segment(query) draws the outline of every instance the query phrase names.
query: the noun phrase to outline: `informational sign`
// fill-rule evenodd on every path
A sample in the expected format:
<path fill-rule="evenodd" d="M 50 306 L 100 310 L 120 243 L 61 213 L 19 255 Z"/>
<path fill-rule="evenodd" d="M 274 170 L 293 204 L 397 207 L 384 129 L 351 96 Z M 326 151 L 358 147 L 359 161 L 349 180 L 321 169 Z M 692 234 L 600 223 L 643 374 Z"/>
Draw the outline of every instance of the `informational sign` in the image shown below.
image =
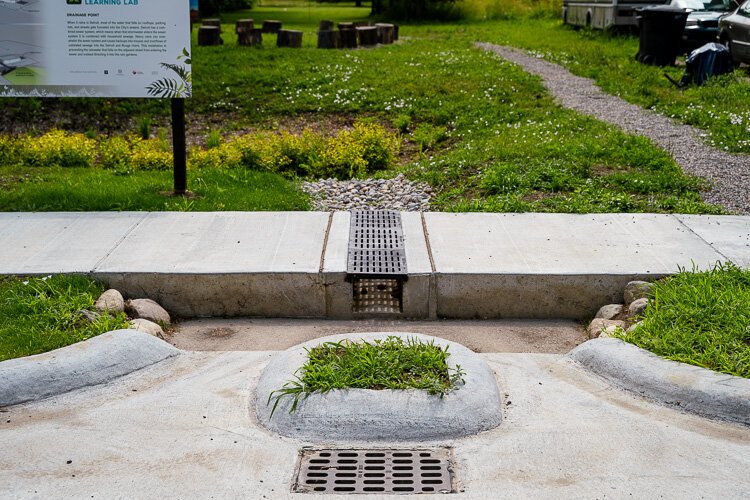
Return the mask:
<path fill-rule="evenodd" d="M 175 98 L 190 97 L 192 89 L 191 78 L 189 0 L 0 0 L 0 96 L 28 97 L 146 97 Z"/>

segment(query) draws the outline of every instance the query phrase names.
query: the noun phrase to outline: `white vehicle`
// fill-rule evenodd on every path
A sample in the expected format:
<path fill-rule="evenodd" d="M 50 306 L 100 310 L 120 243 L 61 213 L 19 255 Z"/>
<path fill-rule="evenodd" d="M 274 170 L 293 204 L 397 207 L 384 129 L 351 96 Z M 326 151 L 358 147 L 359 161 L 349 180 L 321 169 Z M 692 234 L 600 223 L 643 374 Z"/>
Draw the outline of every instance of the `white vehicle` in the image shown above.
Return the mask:
<path fill-rule="evenodd" d="M 669 0 L 563 0 L 563 22 L 570 25 L 600 29 L 605 29 L 611 27 L 620 27 L 637 26 L 636 9 L 652 6 L 669 4 Z"/>

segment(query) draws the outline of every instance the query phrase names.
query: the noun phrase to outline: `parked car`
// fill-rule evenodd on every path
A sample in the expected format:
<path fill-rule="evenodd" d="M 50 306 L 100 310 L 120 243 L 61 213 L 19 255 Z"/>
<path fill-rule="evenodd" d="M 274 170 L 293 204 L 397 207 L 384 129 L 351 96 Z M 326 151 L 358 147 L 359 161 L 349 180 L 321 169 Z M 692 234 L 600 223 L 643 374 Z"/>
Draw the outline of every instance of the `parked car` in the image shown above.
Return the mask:
<path fill-rule="evenodd" d="M 735 64 L 743 63 L 750 63 L 750 0 L 746 0 L 738 8 L 728 15 L 721 18 L 719 24 L 719 41 L 728 48 Z"/>
<path fill-rule="evenodd" d="M 684 53 L 688 53 L 697 48 L 707 43 L 718 41 L 719 21 L 720 17 L 733 9 L 735 5 L 732 4 L 732 0 L 672 0 L 670 6 L 682 9 L 689 12 L 683 34 L 681 47 Z"/>

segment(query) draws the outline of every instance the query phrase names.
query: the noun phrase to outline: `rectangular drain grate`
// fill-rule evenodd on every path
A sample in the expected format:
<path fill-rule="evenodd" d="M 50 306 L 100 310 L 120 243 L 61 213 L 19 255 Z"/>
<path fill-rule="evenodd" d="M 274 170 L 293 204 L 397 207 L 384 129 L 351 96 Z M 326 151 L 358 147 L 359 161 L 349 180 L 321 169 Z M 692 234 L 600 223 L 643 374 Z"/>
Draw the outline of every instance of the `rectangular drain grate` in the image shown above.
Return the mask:
<path fill-rule="evenodd" d="M 351 217 L 348 250 L 347 273 L 353 275 L 407 275 L 403 233 L 400 214 L 395 211 L 369 210 L 360 210 L 351 212 Z"/>
<path fill-rule="evenodd" d="M 360 314 L 397 314 L 402 312 L 402 295 L 403 287 L 401 281 L 394 279 L 362 278 L 358 278 L 353 281 L 353 312 Z"/>
<path fill-rule="evenodd" d="M 383 494 L 412 494 L 453 493 L 452 457 L 450 448 L 439 449 L 326 449 L 316 450 L 306 449 L 301 452 L 299 468 L 293 487 L 294 493 Z"/>

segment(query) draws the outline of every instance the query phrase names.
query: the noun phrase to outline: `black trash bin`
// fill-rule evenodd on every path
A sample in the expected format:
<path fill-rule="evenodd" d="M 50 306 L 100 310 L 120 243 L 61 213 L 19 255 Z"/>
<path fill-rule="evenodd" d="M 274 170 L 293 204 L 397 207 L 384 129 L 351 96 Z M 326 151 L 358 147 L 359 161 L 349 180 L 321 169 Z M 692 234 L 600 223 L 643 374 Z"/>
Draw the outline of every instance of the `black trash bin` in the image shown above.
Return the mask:
<path fill-rule="evenodd" d="M 645 64 L 663 66 L 674 65 L 677 56 L 680 52 L 680 45 L 688 14 L 684 10 L 669 6 L 656 6 L 639 9 L 638 23 L 640 30 L 640 40 L 639 51 L 635 59 Z"/>

